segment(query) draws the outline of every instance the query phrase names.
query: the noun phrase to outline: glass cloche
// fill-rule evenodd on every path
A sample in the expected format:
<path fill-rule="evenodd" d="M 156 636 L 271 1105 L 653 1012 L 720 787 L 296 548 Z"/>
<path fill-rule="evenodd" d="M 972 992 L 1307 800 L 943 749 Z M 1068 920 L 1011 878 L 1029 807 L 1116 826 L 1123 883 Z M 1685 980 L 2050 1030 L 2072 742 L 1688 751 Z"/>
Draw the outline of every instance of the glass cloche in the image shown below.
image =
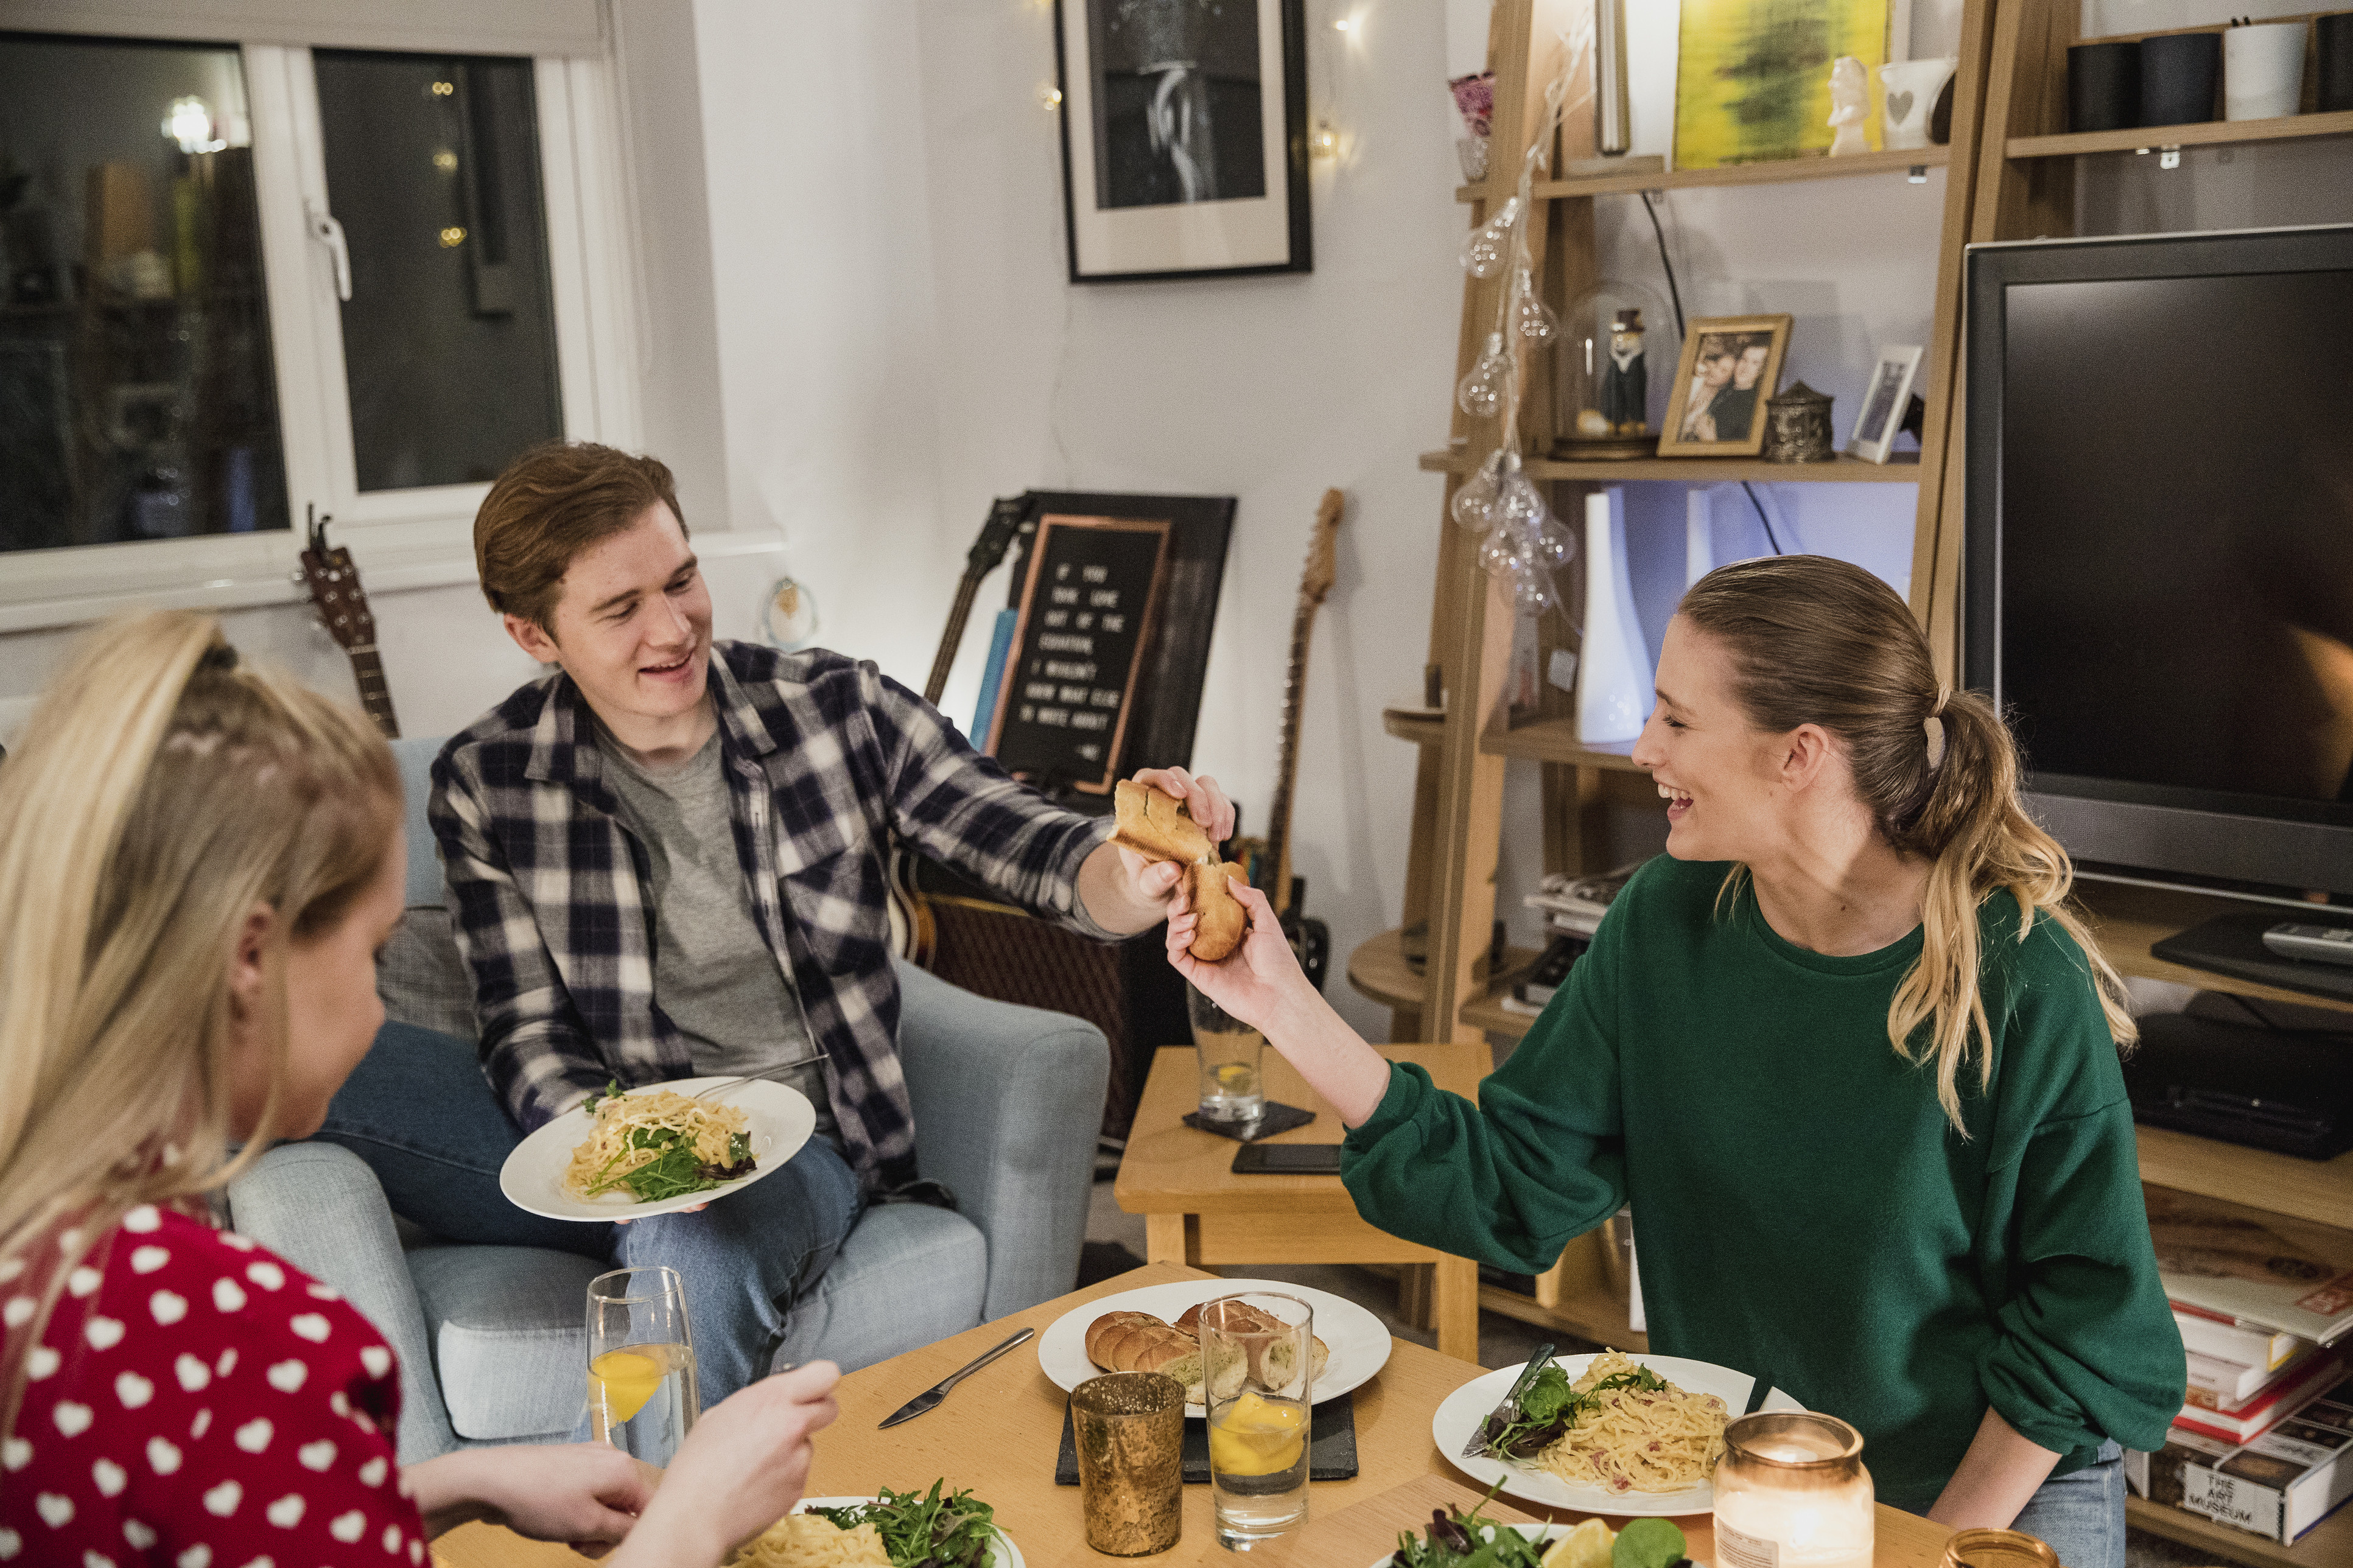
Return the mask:
<path fill-rule="evenodd" d="M 1646 285 L 1605 278 L 1581 292 L 1561 315 L 1562 333 L 1555 353 L 1556 395 L 1552 454 L 1555 458 L 1600 459 L 1651 456 L 1655 450 L 1680 349 L 1672 310 L 1663 297 Z"/>

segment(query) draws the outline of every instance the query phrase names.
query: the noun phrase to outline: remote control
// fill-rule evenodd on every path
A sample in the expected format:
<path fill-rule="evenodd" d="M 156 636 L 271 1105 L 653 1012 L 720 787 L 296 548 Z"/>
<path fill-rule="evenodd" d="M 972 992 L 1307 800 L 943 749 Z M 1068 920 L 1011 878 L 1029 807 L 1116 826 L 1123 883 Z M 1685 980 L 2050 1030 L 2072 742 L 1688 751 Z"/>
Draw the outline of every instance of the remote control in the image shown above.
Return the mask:
<path fill-rule="evenodd" d="M 2285 923 L 2268 928 L 2263 938 L 2263 945 L 2273 953 L 2291 960 L 2353 966 L 2353 927 Z"/>

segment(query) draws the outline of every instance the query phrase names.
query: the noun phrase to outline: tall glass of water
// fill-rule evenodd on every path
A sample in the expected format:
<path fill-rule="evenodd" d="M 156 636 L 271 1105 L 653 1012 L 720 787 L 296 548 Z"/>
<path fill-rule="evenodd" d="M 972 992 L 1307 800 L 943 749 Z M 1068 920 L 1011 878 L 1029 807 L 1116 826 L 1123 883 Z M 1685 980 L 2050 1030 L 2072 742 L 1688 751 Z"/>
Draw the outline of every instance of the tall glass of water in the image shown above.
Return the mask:
<path fill-rule="evenodd" d="M 1265 1040 L 1262 1032 L 1231 1016 L 1198 990 L 1187 984 L 1188 1016 L 1197 1048 L 1199 1071 L 1199 1116 L 1221 1122 L 1254 1121 L 1262 1114 L 1265 1102 L 1261 1070 Z"/>
<path fill-rule="evenodd" d="M 1306 1522 L 1314 1383 L 1322 1345 L 1313 1333 L 1313 1308 L 1298 1297 L 1278 1292 L 1255 1292 L 1217 1299 L 1204 1305 L 1198 1320 L 1215 1522 L 1220 1545 L 1239 1552 L 1302 1526 Z"/>
<path fill-rule="evenodd" d="M 587 1292 L 588 1368 L 587 1385 L 590 1434 L 653 1466 L 666 1468 L 699 1416 L 699 1390 L 682 1281 L 675 1271 L 662 1266 L 614 1270 L 591 1280 Z"/>

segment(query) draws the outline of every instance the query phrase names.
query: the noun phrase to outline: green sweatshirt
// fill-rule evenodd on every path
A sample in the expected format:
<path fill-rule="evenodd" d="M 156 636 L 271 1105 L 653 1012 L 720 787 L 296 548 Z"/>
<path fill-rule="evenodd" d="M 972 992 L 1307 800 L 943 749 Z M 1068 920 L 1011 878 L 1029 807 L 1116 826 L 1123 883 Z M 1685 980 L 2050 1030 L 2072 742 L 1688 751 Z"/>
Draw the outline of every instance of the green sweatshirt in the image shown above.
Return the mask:
<path fill-rule="evenodd" d="M 1949 1126 L 1926 1070 L 1894 1055 L 1885 1030 L 1894 988 L 1921 952 L 1920 931 L 1867 956 L 1827 958 L 1774 934 L 1748 890 L 1715 908 L 1728 867 L 1660 857 L 1630 881 L 1563 988 L 1473 1105 L 1396 1066 L 1379 1110 L 1345 1141 L 1341 1173 L 1363 1216 L 1398 1236 L 1521 1271 L 1547 1268 L 1564 1245 L 1631 1201 L 1651 1349 L 1768 1375 L 1804 1405 L 1857 1426 L 1881 1501 L 1919 1512 L 1934 1503 L 1992 1405 L 2024 1437 L 2062 1456 L 2054 1475 L 2083 1468 L 2106 1437 L 2144 1451 L 2159 1448 L 2185 1395 L 2185 1355 L 2158 1275 L 2138 1183 L 2134 1130 L 2120 1069 L 2080 948 L 2052 921 L 2038 920 L 2021 945 L 2014 898 L 1997 892 L 1981 908 L 1983 995 L 1995 1037 L 1992 1087 L 1979 1095 L 1974 1058 L 1963 1075 L 1966 1140 Z"/>

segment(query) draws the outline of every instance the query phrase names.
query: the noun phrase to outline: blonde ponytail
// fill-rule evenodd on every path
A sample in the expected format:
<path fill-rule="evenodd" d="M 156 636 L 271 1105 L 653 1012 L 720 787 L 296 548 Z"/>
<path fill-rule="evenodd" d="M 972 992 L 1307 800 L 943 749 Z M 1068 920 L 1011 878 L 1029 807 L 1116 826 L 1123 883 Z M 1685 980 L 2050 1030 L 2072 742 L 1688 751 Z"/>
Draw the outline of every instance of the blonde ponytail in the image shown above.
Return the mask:
<path fill-rule="evenodd" d="M 2073 868 L 2065 850 L 2024 813 L 2015 742 L 1990 701 L 1977 693 L 1951 691 L 1936 676 L 1926 644 L 1904 602 L 1880 580 L 1853 564 L 1817 556 L 1779 556 L 1722 567 L 1694 585 L 1677 611 L 1733 656 L 1736 698 L 1756 727 L 1775 734 L 1816 722 L 1844 742 L 1857 792 L 1894 848 L 1930 862 L 1922 903 L 1922 953 L 1898 984 L 1888 1013 L 1888 1037 L 1899 1056 L 1933 1068 L 1938 1100 L 1952 1125 L 1966 1135 L 1960 1085 L 1971 1056 L 1979 1093 L 1991 1084 L 1993 1035 L 1982 1001 L 1979 910 L 1987 897 L 2004 891 L 2019 904 L 2016 941 L 2024 942 L 2038 917 L 2054 921 L 2082 950 L 2112 1038 L 2127 1049 L 2137 1037 L 2122 983 L 2068 901 Z"/>
<path fill-rule="evenodd" d="M 0 1434 L 12 1427 L 26 1363 L 63 1281 L 132 1205 L 183 1201 L 221 1185 L 269 1145 L 284 1081 L 283 944 L 320 932 L 343 916 L 380 868 L 398 824 L 399 782 L 387 746 L 359 715 L 294 684 L 240 668 L 212 617 L 177 611 L 112 623 L 90 636 L 52 683 L 0 771 L 0 1295 L 32 1297 L 35 1315 L 9 1326 L 0 1354 Z M 260 1123 L 231 1160 L 229 961 L 248 913 L 259 904 L 281 915 L 265 956 L 266 1027 L 275 1053 Z"/>

